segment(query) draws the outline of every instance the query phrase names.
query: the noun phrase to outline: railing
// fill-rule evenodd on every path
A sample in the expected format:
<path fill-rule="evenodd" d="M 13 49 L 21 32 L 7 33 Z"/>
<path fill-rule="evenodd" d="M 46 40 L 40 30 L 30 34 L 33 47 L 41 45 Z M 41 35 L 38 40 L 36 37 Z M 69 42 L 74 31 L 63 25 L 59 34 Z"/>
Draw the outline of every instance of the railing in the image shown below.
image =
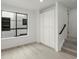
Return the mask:
<path fill-rule="evenodd" d="M 66 26 L 66 25 L 65 23 L 62 29 L 59 34 L 62 34 Z"/>

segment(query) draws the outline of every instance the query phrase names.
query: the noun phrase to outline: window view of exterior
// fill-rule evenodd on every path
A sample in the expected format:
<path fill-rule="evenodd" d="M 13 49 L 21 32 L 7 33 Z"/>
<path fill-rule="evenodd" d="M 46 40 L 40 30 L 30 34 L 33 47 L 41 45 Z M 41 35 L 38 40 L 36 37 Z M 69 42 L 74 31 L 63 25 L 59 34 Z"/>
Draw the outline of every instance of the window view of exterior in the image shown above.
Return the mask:
<path fill-rule="evenodd" d="M 2 15 L 1 19 L 2 25 L 1 23 L 2 27 L 1 30 L 2 28 L 1 36 L 2 38 L 13 37 L 25 35 L 27 35 L 28 27 L 28 22 L 27 24 L 28 20 L 28 15 L 26 14 L 17 13 L 13 12 L 2 11 L 1 17 Z"/>

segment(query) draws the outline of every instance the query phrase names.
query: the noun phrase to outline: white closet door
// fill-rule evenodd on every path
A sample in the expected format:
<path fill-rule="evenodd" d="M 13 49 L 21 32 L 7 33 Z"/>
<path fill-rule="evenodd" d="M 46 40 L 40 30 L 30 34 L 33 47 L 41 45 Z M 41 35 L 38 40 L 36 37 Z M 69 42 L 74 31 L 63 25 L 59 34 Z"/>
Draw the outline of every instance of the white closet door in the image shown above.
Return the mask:
<path fill-rule="evenodd" d="M 40 14 L 40 42 L 43 43 L 44 43 L 44 13 Z"/>
<path fill-rule="evenodd" d="M 47 11 L 43 13 L 39 16 L 41 16 L 41 21 L 40 19 L 41 23 L 40 21 L 41 29 L 41 42 L 44 43 L 44 44 L 49 46 L 50 44 L 49 40 L 50 42 L 50 13 L 52 12 L 49 11 Z"/>
<path fill-rule="evenodd" d="M 41 14 L 40 15 L 40 27 L 41 35 L 40 33 L 41 41 L 42 43 L 48 46 L 53 48 L 54 46 L 54 33 L 55 25 L 54 27 L 55 22 L 54 24 L 55 20 L 55 16 L 54 13 L 55 15 L 55 10 L 54 9 L 52 10 L 53 9 L 46 11 Z"/>
<path fill-rule="evenodd" d="M 55 42 L 55 9 L 52 9 L 50 15 L 50 47 L 52 47 L 53 49 Z"/>
<path fill-rule="evenodd" d="M 49 43 L 50 37 L 50 18 L 49 14 L 50 16 L 50 11 L 46 11 L 44 17 L 45 15 L 44 22 L 44 40 L 45 42 L 44 43 L 49 46 L 50 42 Z"/>

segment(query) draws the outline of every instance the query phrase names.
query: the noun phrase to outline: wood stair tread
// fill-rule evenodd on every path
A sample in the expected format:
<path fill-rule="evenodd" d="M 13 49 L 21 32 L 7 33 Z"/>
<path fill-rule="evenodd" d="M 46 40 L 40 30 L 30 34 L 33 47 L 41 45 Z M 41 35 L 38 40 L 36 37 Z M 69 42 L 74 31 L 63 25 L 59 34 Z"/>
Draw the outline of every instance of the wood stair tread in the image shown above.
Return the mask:
<path fill-rule="evenodd" d="M 65 42 L 63 46 L 64 46 L 71 49 L 77 50 L 77 45 L 73 43 L 67 42 Z"/>
<path fill-rule="evenodd" d="M 77 40 L 76 39 L 72 39 L 68 38 L 70 39 L 66 39 L 63 45 L 62 50 L 62 51 L 72 55 L 75 56 L 77 56 Z"/>
<path fill-rule="evenodd" d="M 75 50 L 64 47 L 62 49 L 63 53 L 64 52 L 74 56 L 77 56 L 77 51 Z"/>

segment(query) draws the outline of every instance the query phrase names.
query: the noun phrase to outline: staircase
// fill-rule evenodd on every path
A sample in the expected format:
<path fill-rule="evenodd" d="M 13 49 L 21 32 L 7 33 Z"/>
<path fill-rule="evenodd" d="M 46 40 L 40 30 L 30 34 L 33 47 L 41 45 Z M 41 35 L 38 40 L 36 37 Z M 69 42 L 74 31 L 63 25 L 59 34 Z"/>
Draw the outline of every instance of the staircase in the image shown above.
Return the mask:
<path fill-rule="evenodd" d="M 74 56 L 77 56 L 77 39 L 69 37 L 70 38 L 66 39 L 62 48 L 62 51 L 66 53 L 70 54 Z"/>

